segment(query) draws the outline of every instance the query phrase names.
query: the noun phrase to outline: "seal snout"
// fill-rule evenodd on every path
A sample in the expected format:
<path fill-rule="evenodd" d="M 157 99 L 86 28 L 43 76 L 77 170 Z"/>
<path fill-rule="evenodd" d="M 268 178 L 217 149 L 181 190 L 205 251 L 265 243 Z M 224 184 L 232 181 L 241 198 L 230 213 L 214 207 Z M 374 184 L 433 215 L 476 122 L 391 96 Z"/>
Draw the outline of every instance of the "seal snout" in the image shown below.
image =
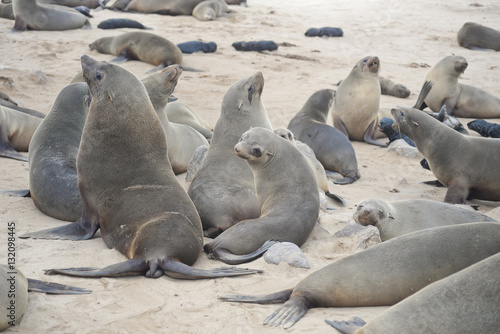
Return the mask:
<path fill-rule="evenodd" d="M 379 69 L 380 63 L 379 57 L 375 56 L 373 57 L 372 57 L 368 60 L 367 65 L 371 73 L 377 73 Z"/>
<path fill-rule="evenodd" d="M 251 77 L 252 87 L 254 95 L 260 96 L 262 93 L 264 85 L 264 78 L 262 72 L 259 71 Z"/>

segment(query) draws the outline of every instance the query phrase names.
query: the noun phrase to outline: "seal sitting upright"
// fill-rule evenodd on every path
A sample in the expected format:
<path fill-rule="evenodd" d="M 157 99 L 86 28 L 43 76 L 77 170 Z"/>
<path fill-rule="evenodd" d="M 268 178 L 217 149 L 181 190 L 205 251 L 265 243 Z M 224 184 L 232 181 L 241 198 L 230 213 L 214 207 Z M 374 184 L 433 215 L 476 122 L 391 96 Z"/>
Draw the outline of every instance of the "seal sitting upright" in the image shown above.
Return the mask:
<path fill-rule="evenodd" d="M 91 238 L 100 227 L 103 240 L 109 248 L 116 248 L 130 260 L 101 269 L 77 268 L 48 270 L 48 274 L 61 274 L 85 277 L 123 276 L 144 274 L 148 277 L 158 277 L 164 274 L 177 278 L 195 279 L 242 275 L 256 272 L 251 270 L 228 268 L 208 270 L 200 270 L 189 267 L 197 260 L 203 245 L 201 222 L 195 207 L 176 178 L 168 159 L 166 136 L 144 86 L 136 76 L 121 67 L 105 62 L 99 62 L 87 56 L 82 56 L 83 75 L 90 88 L 92 99 L 82 136 L 77 158 L 78 185 L 82 198 L 82 217 L 72 224 L 39 232 L 29 233 L 23 237 L 82 240 Z"/>
<path fill-rule="evenodd" d="M 282 242 L 291 242 L 300 247 L 307 239 L 314 227 L 318 218 L 319 204 L 319 196 L 316 178 L 305 156 L 291 142 L 282 139 L 269 129 L 255 127 L 244 133 L 234 148 L 236 155 L 245 160 L 253 171 L 256 191 L 261 213 L 259 218 L 244 220 L 226 230 L 216 238 L 204 246 L 204 250 L 215 258 L 229 264 L 236 264 L 251 261 L 265 252 L 272 243 L 264 244 L 270 239 Z"/>

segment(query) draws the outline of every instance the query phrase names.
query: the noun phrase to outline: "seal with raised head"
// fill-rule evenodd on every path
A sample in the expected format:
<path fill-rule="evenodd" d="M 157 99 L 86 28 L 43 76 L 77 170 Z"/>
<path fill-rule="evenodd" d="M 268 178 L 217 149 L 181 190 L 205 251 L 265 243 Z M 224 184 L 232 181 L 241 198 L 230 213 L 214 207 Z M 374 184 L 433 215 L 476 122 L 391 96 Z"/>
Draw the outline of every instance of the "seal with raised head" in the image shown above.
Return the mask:
<path fill-rule="evenodd" d="M 130 260 L 101 269 L 75 268 L 50 270 L 45 273 L 85 277 L 112 277 L 144 274 L 148 277 L 158 277 L 164 274 L 177 278 L 193 279 L 243 275 L 257 272 L 252 270 L 229 268 L 201 270 L 190 267 L 198 258 L 203 246 L 201 221 L 195 207 L 174 175 L 168 159 L 166 136 L 144 86 L 136 76 L 119 66 L 104 62 L 99 62 L 84 55 L 82 61 L 83 74 L 90 88 L 92 99 L 87 119 L 83 131 L 77 159 L 78 185 L 82 198 L 82 217 L 77 221 L 68 225 L 38 232 L 29 233 L 20 237 L 81 240 L 91 238 L 100 227 L 103 240 L 108 247 L 117 249 Z"/>
<path fill-rule="evenodd" d="M 192 14 L 194 17 L 201 21 L 210 21 L 214 20 L 218 17 L 223 15 L 230 10 L 229 9 L 227 3 L 223 0 L 206 0 L 201 2 L 193 9 Z"/>
<path fill-rule="evenodd" d="M 15 24 L 13 30 L 17 31 L 32 30 L 53 30 L 57 31 L 83 28 L 90 29 L 90 24 L 87 17 L 76 10 L 75 9 L 63 6 L 47 4 L 42 4 L 35 0 L 14 0 L 12 6 L 13 13 L 15 17 Z"/>
<path fill-rule="evenodd" d="M 379 229 L 381 240 L 384 241 L 409 233 L 424 229 L 455 224 L 461 224 L 475 222 L 497 222 L 493 218 L 470 209 L 446 203 L 423 199 L 399 200 L 388 202 L 380 199 L 370 198 L 361 201 L 357 206 L 353 216 L 354 220 L 363 226 L 372 225 Z"/>
<path fill-rule="evenodd" d="M 421 110 L 428 106 L 434 112 L 439 113 L 444 105 L 450 114 L 457 117 L 480 118 L 496 118 L 500 117 L 500 99 L 497 97 L 479 88 L 463 84 L 458 81 L 459 76 L 466 70 L 468 63 L 464 57 L 456 55 L 452 55 L 444 58 L 435 64 L 428 72 L 425 78 L 424 86 L 428 82 L 432 82 L 433 86 L 421 104 L 418 104 L 414 107 Z"/>
<path fill-rule="evenodd" d="M 174 43 L 158 35 L 152 33 L 139 31 L 129 32 L 117 36 L 107 37 L 103 37 L 98 39 L 89 45 L 90 50 L 95 50 L 101 53 L 114 55 L 118 57 L 117 60 L 138 60 L 161 67 L 166 67 L 173 64 L 181 64 L 182 60 L 182 52 Z"/>
<path fill-rule="evenodd" d="M 436 333 L 494 333 L 498 331 L 498 307 L 500 303 L 500 285 L 498 281 L 500 274 L 500 253 L 491 256 L 439 281 L 433 283 L 388 309 L 368 322 L 361 329 L 351 321 L 325 321 L 343 333 L 367 334 L 372 333 Z"/>
<path fill-rule="evenodd" d="M 36 207 L 45 214 L 54 218 L 67 221 L 76 221 L 80 216 L 82 212 L 81 196 L 78 187 L 78 182 L 76 162 L 83 128 L 85 123 L 91 98 L 87 83 L 74 83 L 63 88 L 56 98 L 52 108 L 36 130 L 29 145 L 29 180 L 31 197 Z"/>
<path fill-rule="evenodd" d="M 205 0 L 131 0 L 125 8 L 125 11 L 137 11 L 147 13 L 154 13 L 168 15 L 191 15 L 194 9 L 198 4 Z"/>
<path fill-rule="evenodd" d="M 337 184 L 348 184 L 353 182 L 359 178 L 360 174 L 357 164 L 357 160 L 353 146 L 343 133 L 339 130 L 325 123 L 326 122 L 329 111 L 335 97 L 335 91 L 328 89 L 325 89 L 314 92 L 308 99 L 302 108 L 292 119 L 287 126 L 292 132 L 296 139 L 308 145 L 326 170 L 337 172 L 344 178 L 332 181 Z"/>
<path fill-rule="evenodd" d="M 388 306 L 397 303 L 428 285 L 455 273 L 500 251 L 500 223 L 472 223 L 428 229 L 412 233 L 384 242 L 352 255 L 342 258 L 307 276 L 293 288 L 267 295 L 256 296 L 234 295 L 221 297 L 223 301 L 254 303 L 264 304 L 286 302 L 264 321 L 264 325 L 277 326 L 283 324 L 285 328 L 293 326 L 311 307 L 341 307 Z"/>
<path fill-rule="evenodd" d="M 272 244 L 269 240 L 284 242 L 291 242 L 300 247 L 307 239 L 317 222 L 319 210 L 319 196 L 316 178 L 305 156 L 291 142 L 282 139 L 271 130 L 264 128 L 254 127 L 242 135 L 240 141 L 235 145 L 234 150 L 237 156 L 245 160 L 253 172 L 256 192 L 261 213 L 258 218 L 241 221 L 223 232 L 212 241 L 204 245 L 204 249 L 210 256 L 229 264 L 236 264 L 250 261 L 263 254 Z"/>
<path fill-rule="evenodd" d="M 449 188 L 443 201 L 455 204 L 464 204 L 469 196 L 479 199 L 500 201 L 500 169 L 495 166 L 500 166 L 500 141 L 493 138 L 481 138 L 463 135 L 440 122 L 422 111 L 412 108 L 393 108 L 392 113 L 399 126 L 400 131 L 412 139 L 418 149 L 426 159 L 431 170 L 441 184 Z"/>
<path fill-rule="evenodd" d="M 260 216 L 259 204 L 255 192 L 254 177 L 252 171 L 246 162 L 234 154 L 234 147 L 238 142 L 242 134 L 252 127 L 261 127 L 272 129 L 267 113 L 261 98 L 264 85 L 264 77 L 260 71 L 252 76 L 241 79 L 230 87 L 223 97 L 220 116 L 215 126 L 209 149 L 202 165 L 189 186 L 188 193 L 195 205 L 200 215 L 205 232 L 205 236 L 214 238 L 223 231 L 242 220 L 256 218 Z"/>
<path fill-rule="evenodd" d="M 346 79 L 342 81 L 337 90 L 334 102 L 331 108 L 332 112 L 334 126 L 347 136 L 351 140 L 361 141 L 380 146 L 386 145 L 375 140 L 384 136 L 377 128 L 379 106 L 381 90 L 378 74 L 380 66 L 380 61 L 378 57 L 369 56 L 362 59 L 356 64 Z"/>
<path fill-rule="evenodd" d="M 459 45 L 465 48 L 472 49 L 489 49 L 497 51 L 500 51 L 500 31 L 482 25 L 477 23 L 471 22 L 466 22 L 458 32 L 457 35 L 457 40 Z"/>

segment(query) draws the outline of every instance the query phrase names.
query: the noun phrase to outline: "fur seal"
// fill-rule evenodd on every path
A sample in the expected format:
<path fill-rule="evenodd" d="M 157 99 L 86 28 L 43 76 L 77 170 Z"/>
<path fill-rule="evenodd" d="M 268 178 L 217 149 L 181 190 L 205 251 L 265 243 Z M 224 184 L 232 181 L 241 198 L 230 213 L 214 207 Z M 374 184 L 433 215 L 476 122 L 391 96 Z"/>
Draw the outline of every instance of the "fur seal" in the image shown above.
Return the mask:
<path fill-rule="evenodd" d="M 173 64 L 180 64 L 182 61 L 182 53 L 178 47 L 170 41 L 160 36 L 147 32 L 138 31 L 134 32 L 128 32 L 117 36 L 109 37 L 103 37 L 98 39 L 89 45 L 90 50 L 95 50 L 101 53 L 114 55 L 118 57 L 117 60 L 138 60 L 161 67 L 166 67 Z"/>
<path fill-rule="evenodd" d="M 467 61 L 463 56 L 453 55 L 444 58 L 433 66 L 426 75 L 424 85 L 428 82 L 432 82 L 433 86 L 422 103 L 414 107 L 421 110 L 428 106 L 433 111 L 439 113 L 444 105 L 450 114 L 457 117 L 480 118 L 496 118 L 500 117 L 500 99 L 481 89 L 458 82 L 458 77 L 464 72 L 468 65 Z"/>
<path fill-rule="evenodd" d="M 121 18 L 111 18 L 113 19 L 108 19 L 100 22 L 97 27 L 100 29 L 112 29 L 125 28 L 146 29 L 152 29 L 147 27 L 146 27 L 139 22 L 134 20 Z"/>
<path fill-rule="evenodd" d="M 411 93 L 411 92 L 408 88 L 401 84 L 398 84 L 387 78 L 379 76 L 379 81 L 381 89 L 381 94 L 385 95 L 389 95 L 401 98 L 407 98 Z"/>
<path fill-rule="evenodd" d="M 467 123 L 468 128 L 479 133 L 482 137 L 500 138 L 500 126 L 499 124 L 491 123 L 481 119 L 478 119 Z"/>
<path fill-rule="evenodd" d="M 389 144 L 398 139 L 402 139 L 411 146 L 415 148 L 415 145 L 411 139 L 405 135 L 400 133 L 393 128 L 394 122 L 393 118 L 385 117 L 379 121 L 378 126 L 379 130 L 385 134 L 388 138 L 389 140 L 388 144 Z"/>
<path fill-rule="evenodd" d="M 212 21 L 230 11 L 229 10 L 228 6 L 224 0 L 205 0 L 196 5 L 191 14 L 196 18 L 201 21 Z"/>
<path fill-rule="evenodd" d="M 444 202 L 464 205 L 468 196 L 480 199 L 500 201 L 500 169 L 494 166 L 500 166 L 500 141 L 490 138 L 480 138 L 463 135 L 431 117 L 424 112 L 413 108 L 393 108 L 392 113 L 399 126 L 400 131 L 412 139 L 418 149 L 425 157 L 431 170 L 441 184 L 448 187 Z"/>
<path fill-rule="evenodd" d="M 380 199 L 370 198 L 361 201 L 357 206 L 353 216 L 354 220 L 359 224 L 364 226 L 373 225 L 379 229 L 381 240 L 384 241 L 409 233 L 424 229 L 455 224 L 461 224 L 475 222 L 496 222 L 496 220 L 488 216 L 472 210 L 446 203 L 423 199 L 399 200 L 387 202 Z"/>
<path fill-rule="evenodd" d="M 334 126 L 347 136 L 351 140 L 361 141 L 380 146 L 386 145 L 375 140 L 375 139 L 384 135 L 381 133 L 377 134 L 378 115 L 381 89 L 378 74 L 380 66 L 380 61 L 378 57 L 369 56 L 362 59 L 356 64 L 346 79 L 342 81 L 337 90 L 334 102 L 331 108 L 334 122 Z"/>
<path fill-rule="evenodd" d="M 168 15 L 191 15 L 194 9 L 198 4 L 205 0 L 133 0 L 125 7 L 125 11 L 135 11 L 147 13 L 154 13 Z"/>
<path fill-rule="evenodd" d="M 15 16 L 14 16 L 12 7 L 12 3 L 7 3 L 9 4 L 4 3 L 0 3 L 0 18 L 10 19 L 11 20 L 15 20 Z"/>
<path fill-rule="evenodd" d="M 241 220 L 258 218 L 260 214 L 259 204 L 255 192 L 254 178 L 251 169 L 245 161 L 234 154 L 234 148 L 243 133 L 252 127 L 261 127 L 272 129 L 266 110 L 262 102 L 261 97 L 264 85 L 264 77 L 260 71 L 252 76 L 241 79 L 230 87 L 223 97 L 220 116 L 215 126 L 210 146 L 202 165 L 189 186 L 188 193 L 195 205 L 200 215 L 205 232 L 205 236 L 213 238 Z"/>
<path fill-rule="evenodd" d="M 207 140 L 211 139 L 213 132 L 213 128 L 204 120 L 192 109 L 187 105 L 180 102 L 175 101 L 167 104 L 165 110 L 167 117 L 171 122 L 176 123 L 188 125 L 203 135 Z"/>
<path fill-rule="evenodd" d="M 101 269 L 76 268 L 48 270 L 45 274 L 60 274 L 84 277 L 112 277 L 144 274 L 148 277 L 158 277 L 165 274 L 175 278 L 198 279 L 251 274 L 257 271 L 232 268 L 201 270 L 190 267 L 197 259 L 202 249 L 203 243 L 201 222 L 195 207 L 174 175 L 168 159 L 166 136 L 144 86 L 136 76 L 119 66 L 104 62 L 99 62 L 85 55 L 81 59 L 84 77 L 90 88 L 92 99 L 87 119 L 83 131 L 77 159 L 78 184 L 82 198 L 82 216 L 76 223 L 39 232 L 29 233 L 20 237 L 81 240 L 91 238 L 100 227 L 103 240 L 109 248 L 116 248 L 130 260 Z"/>
<path fill-rule="evenodd" d="M 58 31 L 63 30 L 77 29 L 81 28 L 90 29 L 90 24 L 87 17 L 74 9 L 63 6 L 46 4 L 42 4 L 35 0 L 15 0 L 12 5 L 13 13 L 15 17 L 15 23 L 13 30 L 17 31 L 32 30 L 54 30 Z"/>
<path fill-rule="evenodd" d="M 285 302 L 285 304 L 264 320 L 264 325 L 279 326 L 283 323 L 285 328 L 293 326 L 311 307 L 341 307 L 384 306 L 393 305 L 430 284 L 455 273 L 500 251 L 500 223 L 472 223 L 459 225 L 440 227 L 414 232 L 376 245 L 372 247 L 334 262 L 306 277 L 293 288 L 267 295 L 256 296 L 232 295 L 219 298 L 225 301 L 255 303 L 274 303 Z"/>
<path fill-rule="evenodd" d="M 462 27 L 457 34 L 457 40 L 459 45 L 465 48 L 472 49 L 491 49 L 496 51 L 500 51 L 500 31 L 472 22 L 466 22 Z"/>
<path fill-rule="evenodd" d="M 336 180 L 332 181 L 337 184 L 348 184 L 354 182 L 360 177 L 360 173 L 358 169 L 356 156 L 353 146 L 340 130 L 326 124 L 328 113 L 335 97 L 335 91 L 328 89 L 323 89 L 312 94 L 308 99 L 300 111 L 293 117 L 288 126 L 297 139 L 308 145 L 326 170 L 337 172 L 343 176 L 343 179 Z"/>
<path fill-rule="evenodd" d="M 17 104 L 17 103 L 14 104 L 12 100 L 2 100 L 4 99 L 0 100 L 0 106 L 3 106 L 4 108 L 11 109 L 15 111 L 16 111 L 43 119 L 45 116 L 45 114 L 36 110 L 31 109 L 22 107 L 18 105 Z"/>
<path fill-rule="evenodd" d="M 229 264 L 237 264 L 250 261 L 263 254 L 272 244 L 266 241 L 270 240 L 284 242 L 291 242 L 300 247 L 307 239 L 317 222 L 320 204 L 316 178 L 305 156 L 291 142 L 282 139 L 271 130 L 264 128 L 254 127 L 243 134 L 239 142 L 235 145 L 234 150 L 237 156 L 245 160 L 252 170 L 254 177 L 256 193 L 261 213 L 259 218 L 243 220 L 223 232 L 213 240 L 204 246 L 204 250 L 212 257 Z"/>
<path fill-rule="evenodd" d="M 358 334 L 377 333 L 456 333 L 474 333 L 479 331 L 485 333 L 493 333 L 498 331 L 498 305 L 500 305 L 500 284 L 497 283 L 500 276 L 500 253 L 491 256 L 439 281 L 433 283 L 388 309 L 361 328 L 355 325 L 350 321 L 325 321 L 343 333 L 354 333 Z"/>
<path fill-rule="evenodd" d="M 82 213 L 82 201 L 78 186 L 76 161 L 83 128 L 85 123 L 91 98 L 87 83 L 74 83 L 63 88 L 56 98 L 52 108 L 35 132 L 29 145 L 29 179 L 31 196 L 36 207 L 45 214 L 54 218 L 67 221 L 76 221 Z"/>
<path fill-rule="evenodd" d="M 176 175 L 187 171 L 188 164 L 193 154 L 198 147 L 205 145 L 210 145 L 204 136 L 188 125 L 170 122 L 167 116 L 165 109 L 169 98 L 175 87 L 182 72 L 180 65 L 172 65 L 160 71 L 154 73 L 141 80 L 146 88 L 147 92 L 164 129 L 168 146 L 168 157 L 173 170 Z"/>
<path fill-rule="evenodd" d="M 217 43 L 213 42 L 193 41 L 187 41 L 189 42 L 185 42 L 177 44 L 177 45 L 182 52 L 182 53 L 189 54 L 196 52 L 201 51 L 204 53 L 212 53 L 216 51 L 217 49 Z"/>

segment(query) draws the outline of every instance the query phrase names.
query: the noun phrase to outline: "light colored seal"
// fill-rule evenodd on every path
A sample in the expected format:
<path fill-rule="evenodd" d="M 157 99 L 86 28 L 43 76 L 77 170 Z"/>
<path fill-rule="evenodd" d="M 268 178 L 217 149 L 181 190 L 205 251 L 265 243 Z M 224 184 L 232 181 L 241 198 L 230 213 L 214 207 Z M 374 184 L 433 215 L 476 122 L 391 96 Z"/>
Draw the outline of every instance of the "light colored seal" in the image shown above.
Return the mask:
<path fill-rule="evenodd" d="M 206 0 L 201 2 L 193 9 L 192 14 L 194 17 L 201 21 L 210 21 L 214 20 L 218 17 L 223 15 L 229 11 L 229 8 L 225 0 Z"/>
<path fill-rule="evenodd" d="M 168 147 L 168 156 L 172 167 L 175 174 L 183 173 L 187 171 L 187 167 L 191 158 L 198 147 L 205 145 L 210 145 L 204 136 L 188 125 L 170 122 L 166 114 L 165 108 L 168 102 L 168 99 L 175 87 L 182 72 L 180 65 L 172 65 L 162 70 L 154 73 L 141 80 L 145 86 L 151 101 L 160 120 L 166 135 Z"/>
<path fill-rule="evenodd" d="M 466 22 L 458 32 L 457 36 L 457 40 L 459 45 L 465 48 L 472 49 L 491 49 L 496 51 L 500 51 L 500 31 L 482 25 L 477 23 L 471 22 Z"/>
<path fill-rule="evenodd" d="M 107 37 L 103 37 L 98 39 L 89 45 L 91 50 L 95 50 L 101 53 L 114 55 L 123 60 L 138 60 L 161 67 L 166 67 L 175 64 L 181 64 L 182 60 L 182 52 L 174 43 L 158 35 L 152 33 L 139 31 L 125 33 L 117 36 Z"/>
<path fill-rule="evenodd" d="M 470 209 L 446 203 L 423 199 L 401 200 L 387 202 L 379 199 L 371 198 L 360 201 L 353 215 L 354 220 L 363 226 L 372 225 L 378 228 L 380 232 L 380 238 L 384 241 L 409 233 L 424 229 L 455 224 L 461 224 L 475 222 L 495 222 L 496 220 L 488 216 Z"/>
<path fill-rule="evenodd" d="M 357 160 L 354 149 L 351 143 L 341 131 L 331 126 L 326 124 L 328 113 L 335 97 L 335 91 L 328 89 L 323 89 L 312 94 L 298 113 L 292 118 L 287 127 L 292 131 L 296 138 L 311 147 L 316 157 L 321 163 L 326 170 L 337 172 L 343 176 L 343 179 L 334 180 L 333 182 L 337 184 L 348 184 L 353 182 L 359 178 L 360 174 L 357 164 Z"/>
<path fill-rule="evenodd" d="M 381 89 L 381 94 L 385 95 L 389 95 L 401 98 L 407 98 L 411 93 L 411 92 L 408 88 L 401 84 L 398 84 L 387 78 L 379 76 L 379 81 Z"/>
<path fill-rule="evenodd" d="M 256 303 L 272 303 L 285 302 L 285 304 L 269 316 L 263 323 L 272 326 L 279 326 L 283 323 L 285 328 L 293 326 L 311 307 L 341 307 L 388 306 L 397 303 L 428 285 L 455 273 L 500 251 L 500 223 L 472 223 L 428 229 L 408 234 L 382 243 L 334 262 L 306 277 L 293 288 L 267 295 L 255 296 L 234 295 L 221 297 L 225 301 Z"/>
<path fill-rule="evenodd" d="M 15 24 L 13 30 L 19 31 L 30 30 L 55 30 L 57 31 L 83 28 L 90 29 L 90 24 L 87 17 L 72 8 L 57 5 L 45 4 L 41 4 L 36 0 L 15 0 L 12 4 L 12 8 L 15 19 Z"/>
<path fill-rule="evenodd" d="M 252 76 L 241 79 L 230 87 L 223 97 L 220 116 L 215 126 L 210 146 L 202 165 L 189 186 L 188 193 L 195 205 L 200 215 L 205 232 L 205 236 L 215 237 L 223 231 L 242 220 L 258 218 L 260 214 L 259 204 L 256 197 L 253 173 L 245 161 L 234 154 L 234 148 L 243 133 L 252 127 L 261 127 L 272 129 L 266 110 L 262 102 L 261 97 L 264 85 L 264 77 L 260 71 Z"/>
<path fill-rule="evenodd" d="M 54 218 L 67 221 L 77 221 L 82 212 L 81 196 L 78 187 L 78 183 L 76 161 L 82 132 L 86 119 L 91 98 L 87 83 L 75 83 L 67 86 L 59 93 L 50 111 L 35 132 L 29 146 L 29 180 L 31 197 L 36 207 L 45 214 Z"/>
<path fill-rule="evenodd" d="M 234 148 L 236 155 L 245 160 L 252 170 L 254 177 L 255 187 L 261 213 L 259 218 L 241 221 L 223 232 L 212 241 L 204 245 L 204 251 L 214 258 L 229 264 L 237 264 L 251 261 L 264 253 L 272 244 L 268 240 L 293 243 L 300 247 L 307 239 L 317 222 L 320 204 L 316 178 L 305 156 L 291 142 L 282 139 L 271 130 L 264 128 L 254 127 L 242 135 L 240 140 Z"/>
<path fill-rule="evenodd" d="M 137 11 L 147 13 L 155 13 L 167 15 L 191 15 L 193 10 L 198 4 L 205 0 L 133 0 L 125 7 L 125 11 Z"/>
<path fill-rule="evenodd" d="M 207 140 L 211 139 L 213 132 L 213 127 L 212 127 L 196 113 L 196 111 L 192 109 L 187 105 L 177 101 L 168 103 L 165 109 L 166 114 L 169 120 L 174 123 L 185 124 L 190 126 L 203 135 Z"/>
<path fill-rule="evenodd" d="M 371 334 L 382 333 L 474 333 L 478 332 L 489 333 L 494 333 L 498 331 L 498 307 L 500 303 L 500 285 L 498 281 L 500 274 L 500 253 L 489 257 L 439 281 L 433 283 L 388 309 L 370 321 L 363 327 L 352 326 L 352 322 L 326 321 L 342 333 Z"/>
<path fill-rule="evenodd" d="M 425 157 L 431 170 L 441 184 L 448 188 L 444 201 L 448 203 L 459 204 L 464 204 L 469 196 L 480 199 L 496 201 L 500 201 L 500 169 L 494 166 L 500 166 L 500 142 L 493 138 L 482 138 L 463 135 L 440 122 L 422 111 L 411 108 L 393 108 L 392 113 L 399 126 L 401 132 L 409 137 L 415 143 L 417 148 Z"/>
<path fill-rule="evenodd" d="M 381 132 L 377 133 L 378 115 L 381 90 L 378 74 L 380 66 L 380 61 L 378 57 L 369 56 L 362 59 L 356 64 L 346 79 L 342 81 L 337 90 L 332 109 L 333 123 L 335 127 L 341 131 L 351 140 L 361 141 L 380 146 L 386 145 L 378 142 L 374 139 L 384 136 Z"/>
<path fill-rule="evenodd" d="M 480 118 L 496 118 L 500 117 L 500 99 L 481 89 L 460 83 L 458 81 L 459 76 L 464 72 L 468 65 L 466 58 L 456 55 L 445 57 L 433 66 L 426 75 L 424 84 L 431 81 L 433 84 L 432 88 L 427 95 L 423 104 L 414 107 L 422 110 L 427 106 L 433 111 L 439 113 L 444 105 L 450 114 L 457 117 Z"/>
<path fill-rule="evenodd" d="M 135 75 L 116 65 L 97 61 L 84 55 L 82 59 L 83 74 L 90 88 L 92 99 L 87 119 L 83 131 L 77 159 L 78 184 L 82 198 L 82 217 L 72 224 L 39 232 L 29 233 L 21 237 L 82 240 L 91 238 L 100 227 L 103 240 L 108 247 L 117 249 L 130 260 L 101 269 L 77 268 L 48 270 L 46 274 L 60 274 L 85 277 L 109 277 L 146 274 L 147 277 L 158 277 L 164 274 L 177 278 L 210 278 L 256 273 L 250 270 L 229 268 L 208 270 L 199 270 L 190 267 L 197 259 L 202 249 L 203 242 L 201 222 L 195 207 L 174 175 L 168 159 L 166 136 L 144 86 Z"/>

